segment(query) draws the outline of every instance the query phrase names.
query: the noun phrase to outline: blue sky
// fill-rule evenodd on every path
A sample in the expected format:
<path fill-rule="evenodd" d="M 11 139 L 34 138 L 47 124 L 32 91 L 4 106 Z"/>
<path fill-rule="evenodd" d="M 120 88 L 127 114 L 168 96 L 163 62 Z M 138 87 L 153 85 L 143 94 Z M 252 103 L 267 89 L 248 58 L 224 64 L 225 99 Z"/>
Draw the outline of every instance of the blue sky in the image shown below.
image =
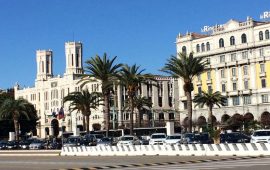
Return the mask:
<path fill-rule="evenodd" d="M 158 70 L 162 67 L 169 56 L 176 53 L 175 39 L 178 33 L 186 33 L 187 30 L 193 32 L 200 32 L 200 28 L 206 25 L 222 24 L 226 22 L 230 19 L 246 20 L 247 15 L 258 20 L 260 14 L 264 11 L 269 11 L 270 0 L 157 0 L 23 0 L 0 0 L 0 88 L 6 88 L 13 87 L 16 82 L 23 86 L 33 86 L 36 75 L 36 64 L 35 51 L 38 49 L 52 49 L 54 53 L 54 75 L 63 75 L 65 67 L 64 42 L 73 40 L 73 34 L 76 41 L 82 41 L 84 46 L 84 60 L 97 54 L 102 55 L 105 51 L 111 56 L 119 56 L 117 61 L 130 64 L 137 63 L 148 72 L 156 74 L 161 74 Z"/>

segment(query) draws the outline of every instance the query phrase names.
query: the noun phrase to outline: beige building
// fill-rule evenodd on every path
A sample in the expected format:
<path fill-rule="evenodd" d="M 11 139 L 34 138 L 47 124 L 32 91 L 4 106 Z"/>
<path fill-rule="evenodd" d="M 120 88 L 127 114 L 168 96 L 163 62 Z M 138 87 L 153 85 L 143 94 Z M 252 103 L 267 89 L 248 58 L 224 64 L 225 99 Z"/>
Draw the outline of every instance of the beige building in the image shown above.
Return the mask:
<path fill-rule="evenodd" d="M 64 126 L 66 131 L 72 131 L 77 134 L 77 128 L 82 126 L 82 115 L 76 112 L 70 113 L 68 107 L 68 103 L 63 105 L 63 98 L 71 92 L 77 91 L 81 91 L 82 89 L 78 83 L 80 79 L 77 74 L 83 73 L 83 52 L 82 43 L 78 42 L 65 42 L 66 68 L 63 76 L 54 76 L 53 71 L 53 52 L 50 50 L 36 50 L 37 73 L 34 87 L 20 88 L 19 83 L 15 87 L 15 98 L 25 98 L 34 105 L 40 118 L 38 123 L 37 131 L 37 135 L 43 138 L 54 133 L 53 129 Z M 152 85 L 152 82 L 146 85 L 142 85 L 138 93 L 151 99 L 153 103 L 153 109 L 144 111 L 145 126 L 163 126 L 167 120 L 171 121 L 175 120 L 179 123 L 179 114 L 176 114 L 175 108 L 178 106 L 178 101 L 174 99 L 178 94 L 178 80 L 169 77 L 157 76 L 156 86 Z M 115 106 L 111 101 L 111 123 L 114 128 L 121 126 L 128 126 L 130 117 L 128 111 L 123 110 L 126 96 L 125 88 L 121 87 L 117 87 L 117 92 L 110 98 L 116 99 L 117 103 Z M 90 119 L 90 131 L 92 128 L 92 124 L 98 124 L 103 125 L 104 119 L 102 106 L 97 110 L 93 110 Z M 90 92 L 101 90 L 101 84 L 97 82 L 94 82 L 83 87 L 84 88 L 88 88 Z M 51 115 L 58 114 L 62 106 L 64 111 L 65 119 L 58 120 Z"/>
<path fill-rule="evenodd" d="M 220 91 L 223 95 L 227 96 L 227 105 L 221 108 L 215 107 L 213 113 L 217 121 L 222 123 L 226 117 L 236 114 L 253 116 L 255 119 L 260 120 L 262 115 L 270 117 L 270 99 L 270 39 L 269 37 L 270 23 L 266 22 L 256 21 L 249 17 L 248 16 L 246 21 L 229 20 L 228 22 L 222 25 L 216 25 L 212 27 L 205 26 L 202 30 L 208 32 L 203 34 L 199 33 L 188 33 L 184 35 L 179 34 L 176 39 L 177 52 L 188 53 L 193 52 L 195 57 L 205 57 L 210 64 L 208 71 L 196 77 L 193 83 L 194 85 L 194 89 L 193 96 L 201 91 Z M 180 104 L 179 109 L 181 113 L 181 122 L 187 117 L 186 104 L 186 98 L 182 89 L 183 88 L 179 88 L 179 94 Z M 207 118 L 207 108 L 198 108 L 193 106 L 193 121 L 197 122 L 199 118 Z M 179 87 L 182 87 L 183 83 L 182 80 L 179 80 Z"/>

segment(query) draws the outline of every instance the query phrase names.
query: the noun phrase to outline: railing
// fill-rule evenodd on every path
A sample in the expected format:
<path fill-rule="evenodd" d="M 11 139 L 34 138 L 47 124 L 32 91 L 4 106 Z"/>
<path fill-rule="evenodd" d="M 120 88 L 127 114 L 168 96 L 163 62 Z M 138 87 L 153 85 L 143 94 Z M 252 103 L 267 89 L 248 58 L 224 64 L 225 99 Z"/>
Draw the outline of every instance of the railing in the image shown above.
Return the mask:
<path fill-rule="evenodd" d="M 197 144 L 175 145 L 134 145 L 112 146 L 90 146 L 68 147 L 63 147 L 61 152 L 61 156 L 137 156 L 148 155 L 177 156 L 253 156 L 270 155 L 270 144 L 266 143 L 237 143 L 235 144 Z"/>

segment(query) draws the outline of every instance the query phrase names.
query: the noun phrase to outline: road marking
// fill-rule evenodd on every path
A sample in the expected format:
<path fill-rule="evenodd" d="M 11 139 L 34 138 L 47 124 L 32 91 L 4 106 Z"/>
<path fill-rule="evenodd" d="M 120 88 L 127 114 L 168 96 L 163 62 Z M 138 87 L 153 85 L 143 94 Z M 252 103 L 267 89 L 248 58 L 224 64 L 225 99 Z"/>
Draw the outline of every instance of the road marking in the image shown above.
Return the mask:
<path fill-rule="evenodd" d="M 181 170 L 190 169 L 218 169 L 222 166 L 224 168 L 228 168 L 248 166 L 261 165 L 270 165 L 269 159 L 270 159 L 269 157 L 255 157 L 251 156 L 253 157 L 243 157 L 223 158 L 219 159 L 201 160 L 191 161 L 169 162 L 153 163 L 139 164 L 134 164 L 107 166 L 97 167 L 93 167 L 77 168 L 76 170 L 87 170 L 108 169 L 113 169 L 117 170 L 124 169 L 130 170 L 134 169 L 138 169 L 139 166 L 141 170 L 150 170 L 171 169 L 177 169 Z M 68 170 L 75 170 L 75 168 L 70 168 L 72 169 L 65 169 Z M 264 158 L 260 160 L 256 158 Z"/>

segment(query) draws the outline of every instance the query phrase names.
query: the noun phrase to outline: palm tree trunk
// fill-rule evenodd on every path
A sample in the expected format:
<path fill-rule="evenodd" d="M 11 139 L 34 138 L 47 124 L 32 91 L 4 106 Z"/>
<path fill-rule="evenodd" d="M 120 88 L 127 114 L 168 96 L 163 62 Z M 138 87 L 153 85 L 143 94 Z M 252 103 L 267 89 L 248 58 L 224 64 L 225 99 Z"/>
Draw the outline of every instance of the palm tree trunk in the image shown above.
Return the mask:
<path fill-rule="evenodd" d="M 186 91 L 185 94 L 186 92 L 187 101 L 187 105 L 188 119 L 188 124 L 189 122 L 188 127 L 188 132 L 191 133 L 192 131 L 192 102 L 191 95 L 191 91 Z"/>
<path fill-rule="evenodd" d="M 84 116 L 83 114 L 83 131 L 87 130 L 86 129 L 85 114 Z"/>
<path fill-rule="evenodd" d="M 17 132 L 19 132 L 18 119 L 16 118 L 15 117 L 13 121 L 14 121 L 15 137 L 15 140 L 18 141 L 18 137 L 19 133 Z"/>
<path fill-rule="evenodd" d="M 105 109 L 104 111 L 105 123 L 106 133 L 106 137 L 110 136 L 109 135 L 110 123 L 110 110 L 109 106 L 110 108 L 109 103 L 109 95 L 105 94 L 104 97 L 104 105 Z"/>
<path fill-rule="evenodd" d="M 208 121 L 210 129 L 211 133 L 213 129 L 213 123 L 212 114 L 212 110 L 213 106 L 210 105 L 208 108 L 209 109 L 208 112 Z"/>
<path fill-rule="evenodd" d="M 133 120 L 134 108 L 133 97 L 130 97 L 131 112 L 130 115 L 130 135 L 133 135 Z"/>
<path fill-rule="evenodd" d="M 86 131 L 88 135 L 89 132 L 89 115 L 85 116 L 86 118 Z"/>

